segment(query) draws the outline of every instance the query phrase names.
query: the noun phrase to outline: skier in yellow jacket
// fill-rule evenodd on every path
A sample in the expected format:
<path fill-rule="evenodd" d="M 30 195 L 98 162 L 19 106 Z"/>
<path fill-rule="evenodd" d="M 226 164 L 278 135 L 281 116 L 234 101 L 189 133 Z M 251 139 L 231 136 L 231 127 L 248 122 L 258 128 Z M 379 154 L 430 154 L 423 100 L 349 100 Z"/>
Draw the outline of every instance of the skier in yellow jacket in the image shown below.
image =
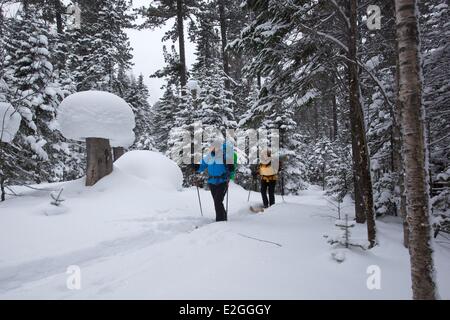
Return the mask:
<path fill-rule="evenodd" d="M 275 189 L 276 183 L 278 179 L 278 168 L 275 167 L 272 155 L 270 149 L 266 149 L 261 152 L 260 163 L 258 169 L 258 173 L 260 177 L 261 181 L 261 192 L 264 208 L 267 208 L 275 204 Z M 268 191 L 269 197 L 266 196 Z"/>

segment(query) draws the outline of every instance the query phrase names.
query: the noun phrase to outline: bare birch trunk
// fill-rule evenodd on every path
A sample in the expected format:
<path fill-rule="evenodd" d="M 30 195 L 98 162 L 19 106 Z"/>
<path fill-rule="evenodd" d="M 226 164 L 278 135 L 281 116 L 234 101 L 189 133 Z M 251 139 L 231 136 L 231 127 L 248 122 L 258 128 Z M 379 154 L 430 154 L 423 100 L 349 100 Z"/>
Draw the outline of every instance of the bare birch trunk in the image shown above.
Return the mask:
<path fill-rule="evenodd" d="M 403 227 L 403 244 L 405 248 L 409 248 L 409 226 L 407 221 L 406 202 L 404 180 L 404 169 L 402 159 L 402 153 L 403 147 L 401 133 L 401 106 L 399 102 L 399 68 L 398 47 L 395 53 L 397 53 L 396 62 L 396 94 L 397 96 L 393 112 L 392 136 L 393 134 L 392 143 L 393 172 L 396 172 L 397 178 L 396 184 L 398 188 L 396 191 L 396 195 L 398 199 L 397 208 L 398 213 L 402 219 Z"/>
<path fill-rule="evenodd" d="M 431 244 L 431 228 L 429 218 L 429 191 L 427 165 L 427 147 L 425 141 L 425 128 L 424 124 L 425 114 L 422 103 L 422 87 L 419 45 L 419 32 L 418 28 L 417 5 L 416 0 L 395 0 L 396 12 L 396 27 L 398 44 L 399 64 L 399 104 L 401 112 L 401 120 L 403 144 L 403 159 L 405 174 L 405 184 L 407 217 L 410 229 L 409 247 L 411 266 L 412 287 L 414 299 L 437 299 L 437 292 L 434 277 L 434 269 Z"/>
<path fill-rule="evenodd" d="M 403 244 L 406 249 L 409 245 L 409 226 L 407 221 L 406 202 L 404 180 L 404 172 L 402 160 L 402 154 L 401 131 L 400 126 L 401 116 L 399 110 L 400 107 L 397 99 L 394 115 L 393 132 L 393 141 L 392 145 L 393 151 L 393 168 L 395 173 L 396 171 L 397 180 L 396 184 L 398 188 L 396 191 L 397 197 L 399 200 L 397 204 L 397 210 L 399 215 L 402 219 L 403 227 Z"/>

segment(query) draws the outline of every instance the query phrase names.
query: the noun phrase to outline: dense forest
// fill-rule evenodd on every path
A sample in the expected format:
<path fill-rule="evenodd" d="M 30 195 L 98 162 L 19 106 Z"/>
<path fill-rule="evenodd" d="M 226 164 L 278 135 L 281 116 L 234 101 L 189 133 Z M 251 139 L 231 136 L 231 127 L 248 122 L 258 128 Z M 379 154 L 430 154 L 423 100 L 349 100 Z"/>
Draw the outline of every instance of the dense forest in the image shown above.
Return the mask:
<path fill-rule="evenodd" d="M 404 243 L 417 257 L 415 298 L 432 298 L 434 294 L 432 279 L 416 280 L 423 271 L 432 273 L 431 249 L 422 243 L 429 243 L 432 233 L 450 229 L 450 92 L 449 88 L 450 54 L 447 40 L 450 34 L 448 4 L 439 0 L 420 0 L 416 13 L 413 0 L 347 0 L 320 1 L 298 0 L 173 0 L 149 1 L 149 5 L 139 8 L 126 0 L 80 0 L 75 2 L 82 15 L 79 27 L 74 2 L 57 0 L 2 0 L 0 6 L 0 104 L 12 107 L 22 118 L 18 133 L 11 143 L 0 138 L 0 176 L 2 200 L 12 191 L 9 186 L 73 180 L 84 175 L 85 144 L 65 139 L 58 130 L 55 120 L 60 102 L 71 93 L 88 90 L 108 91 L 121 97 L 131 105 L 136 117 L 135 142 L 131 149 L 156 150 L 170 155 L 179 144 L 175 129 L 192 129 L 195 122 L 221 129 L 279 129 L 281 134 L 282 178 L 278 193 L 299 194 L 309 184 L 319 184 L 337 204 L 349 196 L 354 198 L 356 222 L 367 224 L 369 242 L 376 246 L 376 218 L 387 215 L 400 216 L 404 222 Z M 164 79 L 162 98 L 152 106 L 148 102 L 149 92 L 143 75 L 134 75 L 131 71 L 133 55 L 126 29 L 155 29 L 165 25 L 171 26 L 162 40 L 173 41 L 173 46 L 164 46 L 165 65 L 151 76 Z M 249 165 L 238 166 L 237 183 L 247 188 L 254 188 Z M 188 68 L 185 47 L 188 40 L 196 45 L 196 62 Z M 15 15 L 6 14 L 5 7 L 21 3 Z M 192 168 L 186 166 L 183 170 L 186 185 Z"/>

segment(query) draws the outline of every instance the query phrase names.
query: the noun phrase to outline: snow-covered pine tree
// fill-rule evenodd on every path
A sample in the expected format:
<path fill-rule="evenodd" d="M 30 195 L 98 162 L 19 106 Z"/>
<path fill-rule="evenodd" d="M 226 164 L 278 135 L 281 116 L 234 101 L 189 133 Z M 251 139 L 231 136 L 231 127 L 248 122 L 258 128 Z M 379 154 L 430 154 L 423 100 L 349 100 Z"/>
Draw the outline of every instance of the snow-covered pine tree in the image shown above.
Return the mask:
<path fill-rule="evenodd" d="M 167 151 L 168 147 L 168 139 L 170 130 L 173 128 L 174 118 L 174 111 L 179 103 L 179 97 L 176 92 L 176 89 L 171 85 L 166 85 L 164 90 L 163 97 L 157 102 L 153 105 L 152 110 L 151 131 L 155 141 L 155 148 L 159 151 L 163 153 Z"/>
<path fill-rule="evenodd" d="M 154 138 L 151 134 L 151 124 L 152 118 L 151 107 L 148 101 L 149 95 L 149 91 L 144 81 L 144 77 L 141 73 L 136 80 L 132 74 L 130 88 L 128 91 L 126 100 L 132 107 L 135 114 L 136 127 L 135 128 L 136 142 L 131 148 L 143 150 L 154 150 L 154 145 L 155 143 Z"/>
<path fill-rule="evenodd" d="M 234 101 L 231 97 L 232 93 L 226 90 L 224 82 L 225 76 L 220 60 L 216 58 L 213 58 L 208 66 L 206 65 L 202 66 L 200 70 L 193 72 L 193 76 L 197 79 L 200 87 L 200 91 L 197 100 L 197 107 L 195 111 L 195 117 L 194 121 L 201 121 L 204 126 L 210 126 L 223 132 L 227 129 L 233 129 L 237 127 L 237 125 L 234 119 Z"/>
<path fill-rule="evenodd" d="M 131 27 L 132 21 L 132 17 L 129 12 L 131 3 L 127 0 L 101 0 L 91 1 L 83 0 L 78 2 L 81 9 L 82 25 L 80 29 L 73 28 L 68 31 L 70 42 L 71 53 L 69 59 L 69 67 L 74 76 L 77 86 L 78 91 L 93 89 L 112 91 L 114 79 L 117 74 L 119 67 L 127 69 L 131 66 L 131 49 L 128 37 L 124 30 Z"/>
<path fill-rule="evenodd" d="M 189 155 L 192 149 L 192 139 L 194 128 L 194 104 L 192 92 L 189 89 L 184 94 L 178 97 L 178 103 L 173 121 L 173 126 L 170 130 L 167 144 L 168 148 L 166 154 L 174 160 L 180 167 L 184 177 L 184 185 L 189 187 L 192 183 L 192 177 L 193 179 L 192 171 L 193 167 L 191 161 L 187 163 L 185 162 L 184 155 L 185 150 L 189 150 Z M 192 160 L 190 155 L 190 160 Z"/>
<path fill-rule="evenodd" d="M 339 158 L 335 151 L 332 143 L 327 137 L 320 139 L 310 148 L 310 150 L 307 161 L 308 163 L 308 168 L 309 180 L 314 183 L 318 184 L 322 186 L 323 190 L 325 190 L 327 185 L 327 181 L 331 178 L 332 168 L 335 162 Z"/>
<path fill-rule="evenodd" d="M 255 129 L 259 127 L 256 124 L 256 119 L 259 96 L 259 89 L 256 81 L 245 80 L 241 86 L 234 90 L 234 95 L 237 101 L 236 103 L 235 116 L 239 121 L 238 126 L 239 132 L 244 135 L 247 129 Z M 254 178 L 252 175 L 252 170 L 255 170 L 255 164 L 250 162 L 244 155 L 250 155 L 252 151 L 246 143 L 245 149 L 241 151 L 243 155 L 240 155 L 238 159 L 240 163 L 237 169 L 237 179 L 238 183 L 246 188 L 256 191 Z M 245 139 L 242 137 L 236 137 L 239 139 Z"/>
<path fill-rule="evenodd" d="M 8 84 L 12 91 L 11 101 L 22 117 L 23 121 L 17 139 L 21 155 L 19 165 L 23 171 L 15 170 L 20 181 L 51 181 L 60 179 L 59 169 L 53 168 L 51 160 L 58 155 L 58 147 L 62 137 L 57 133 L 55 123 L 56 109 L 64 94 L 60 88 L 61 86 L 54 77 L 54 69 L 50 60 L 49 43 L 50 33 L 41 17 L 41 13 L 37 7 L 30 4 L 26 10 L 19 11 L 18 16 L 8 20 L 6 43 L 7 56 L 5 65 Z"/>
<path fill-rule="evenodd" d="M 302 134 L 298 134 L 298 129 L 297 124 L 294 119 L 294 113 L 295 104 L 288 101 L 283 101 L 282 96 L 278 94 L 280 88 L 275 88 L 271 87 L 269 82 L 263 86 L 262 94 L 258 103 L 264 112 L 264 116 L 260 128 L 267 130 L 270 134 L 271 130 L 276 129 L 277 134 L 270 136 L 268 145 L 271 146 L 271 139 L 278 139 L 280 159 L 280 168 L 278 186 L 280 194 L 296 194 L 305 188 L 306 173 L 305 158 L 305 148 Z"/>
<path fill-rule="evenodd" d="M 151 131 L 155 141 L 155 148 L 161 152 L 165 153 L 168 149 L 168 142 L 170 130 L 175 127 L 175 114 L 181 101 L 180 96 L 181 96 L 179 74 L 179 57 L 173 45 L 171 48 L 171 52 L 169 52 L 166 46 L 163 46 L 165 65 L 163 68 L 155 72 L 151 77 L 162 78 L 166 81 L 165 82 L 161 89 L 164 91 L 162 98 L 152 106 L 152 110 Z"/>
<path fill-rule="evenodd" d="M 179 57 L 177 69 L 181 88 L 186 86 L 188 77 L 187 74 L 187 70 L 185 48 L 185 40 L 184 21 L 196 14 L 200 5 L 198 0 L 168 0 L 164 1 L 154 1 L 147 7 L 141 7 L 138 11 L 146 20 L 139 28 L 157 28 L 167 24 L 169 20 L 174 18 L 175 22 L 170 30 L 166 32 L 162 40 L 171 40 L 174 42 L 178 40 L 178 53 Z"/>
<path fill-rule="evenodd" d="M 419 3 L 421 15 L 421 46 L 423 58 L 424 85 L 423 96 L 427 118 L 426 122 L 428 137 L 430 163 L 431 199 L 435 227 L 439 226 L 445 230 L 450 230 L 450 130 L 450 94 L 448 77 L 450 61 L 450 50 L 447 41 L 450 31 L 448 3 L 435 0 L 427 0 Z"/>
<path fill-rule="evenodd" d="M 336 202 L 340 203 L 348 195 L 353 196 L 354 189 L 353 182 L 353 173 L 352 162 L 351 145 L 338 141 L 334 141 L 332 145 L 336 157 L 331 165 L 329 169 L 329 175 L 326 182 L 327 188 L 327 194 L 333 198 Z"/>
<path fill-rule="evenodd" d="M 216 19 L 214 2 L 208 5 L 210 6 L 205 6 L 204 11 L 199 16 L 198 26 L 192 27 L 190 33 L 191 39 L 196 43 L 196 54 L 197 58 L 192 68 L 191 74 L 193 79 L 198 83 L 200 90 L 197 95 L 196 107 L 194 121 L 198 121 L 202 122 L 203 126 L 211 126 L 220 131 L 224 134 L 225 129 L 234 129 L 237 125 L 234 119 L 234 110 L 235 102 L 233 99 L 233 93 L 227 87 L 228 78 L 224 70 L 221 54 L 220 37 L 215 28 Z"/>
<path fill-rule="evenodd" d="M 396 149 L 400 149 L 396 135 L 399 130 L 397 121 L 394 116 L 395 86 L 391 85 L 395 82 L 396 54 L 394 3 L 379 0 L 377 1 L 363 1 L 360 5 L 362 10 L 366 11 L 369 5 L 378 5 L 383 13 L 383 22 L 380 30 L 371 30 L 365 26 L 366 14 L 359 13 L 360 23 L 363 27 L 359 27 L 360 38 L 359 43 L 361 66 L 361 98 L 363 102 L 364 114 L 367 131 L 367 137 L 371 156 L 374 202 L 375 211 L 377 215 L 385 214 L 396 215 L 400 212 L 398 205 L 400 205 L 400 194 L 396 190 L 397 180 L 401 177 L 399 163 L 394 161 Z"/>

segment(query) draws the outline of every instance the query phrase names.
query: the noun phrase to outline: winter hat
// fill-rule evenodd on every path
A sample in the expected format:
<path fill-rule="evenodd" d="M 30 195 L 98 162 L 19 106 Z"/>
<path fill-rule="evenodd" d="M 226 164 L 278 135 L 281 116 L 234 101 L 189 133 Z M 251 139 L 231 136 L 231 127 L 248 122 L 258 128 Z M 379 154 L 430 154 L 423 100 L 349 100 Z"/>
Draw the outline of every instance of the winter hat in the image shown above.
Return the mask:
<path fill-rule="evenodd" d="M 261 151 L 260 156 L 260 162 L 265 165 L 269 164 L 270 163 L 272 159 L 270 153 L 271 152 L 267 149 L 265 149 Z"/>

